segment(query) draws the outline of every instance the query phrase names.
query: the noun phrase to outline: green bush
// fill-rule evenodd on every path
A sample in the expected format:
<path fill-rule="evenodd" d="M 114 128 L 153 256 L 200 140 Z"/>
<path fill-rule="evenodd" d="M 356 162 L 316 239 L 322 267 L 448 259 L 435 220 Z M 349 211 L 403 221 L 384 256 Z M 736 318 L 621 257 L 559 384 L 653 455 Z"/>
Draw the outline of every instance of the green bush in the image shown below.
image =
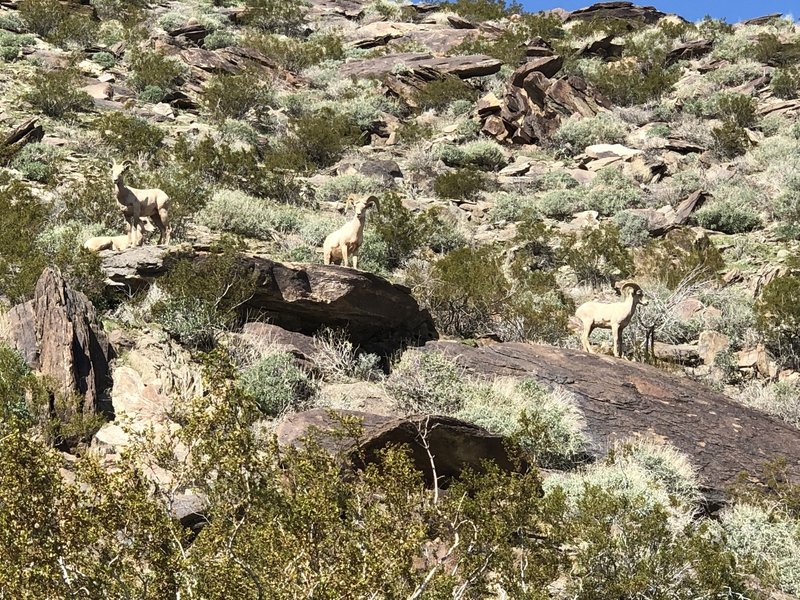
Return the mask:
<path fill-rule="evenodd" d="M 135 156 L 140 155 L 153 156 L 162 144 L 165 134 L 158 126 L 152 125 L 146 120 L 140 117 L 119 112 L 108 112 L 97 119 L 94 125 L 104 142 L 121 153 L 122 156 Z"/>
<path fill-rule="evenodd" d="M 136 50 L 131 52 L 128 60 L 130 69 L 132 73 L 131 82 L 137 91 L 144 92 L 151 90 L 151 95 L 156 90 L 161 90 L 163 96 L 168 91 L 172 90 L 177 84 L 184 71 L 183 64 L 172 58 L 155 51 L 145 50 Z M 159 101 L 162 99 L 150 97 L 149 101 Z"/>
<path fill-rule="evenodd" d="M 446 165 L 453 167 L 470 167 L 490 171 L 496 170 L 506 164 L 506 158 L 498 145 L 492 142 L 484 141 L 475 141 L 462 146 L 457 146 L 450 144 L 443 144 L 435 147 L 434 152 Z"/>
<path fill-rule="evenodd" d="M 26 34 L 22 35 L 8 31 L 0 30 L 0 55 L 4 61 L 9 62 L 14 60 L 18 57 L 22 47 L 35 43 L 35 37 Z"/>
<path fill-rule="evenodd" d="M 255 48 L 273 60 L 279 65 L 290 71 L 297 72 L 329 60 L 340 60 L 344 58 L 344 46 L 341 36 L 331 33 L 317 33 L 304 39 L 290 38 L 279 35 L 260 35 L 246 37 L 243 43 L 246 46 Z"/>
<path fill-rule="evenodd" d="M 425 352 L 409 350 L 403 353 L 398 363 L 394 365 L 390 375 L 385 382 L 385 386 L 397 402 L 401 410 L 410 414 L 456 414 L 462 409 L 467 392 L 468 385 L 464 369 L 442 354 L 435 352 Z"/>
<path fill-rule="evenodd" d="M 86 225 L 96 224 L 108 231 L 120 230 L 123 225 L 123 217 L 114 200 L 115 189 L 110 177 L 87 172 L 82 179 L 64 188 L 59 198 L 70 218 Z"/>
<path fill-rule="evenodd" d="M 218 332 L 232 326 L 238 320 L 240 307 L 252 295 L 255 285 L 254 274 L 245 270 L 235 249 L 229 246 L 220 254 L 211 254 L 201 259 L 182 259 L 175 263 L 168 275 L 159 280 L 159 288 L 165 296 L 153 304 L 151 317 L 163 326 L 165 330 L 182 343 L 197 348 L 208 348 L 213 346 Z"/>
<path fill-rule="evenodd" d="M 770 349 L 785 362 L 797 368 L 800 363 L 800 276 L 794 275 L 784 275 L 775 278 L 765 286 L 755 305 L 756 321 L 756 326 L 764 337 Z"/>
<path fill-rule="evenodd" d="M 504 0 L 457 0 L 454 2 L 446 2 L 442 4 L 443 9 L 452 11 L 467 19 L 479 22 L 490 20 L 498 20 L 513 14 L 522 14 L 522 6 L 514 0 L 508 3 Z"/>
<path fill-rule="evenodd" d="M 281 219 L 277 218 L 276 213 L 284 211 L 292 212 L 293 217 L 297 211 L 290 207 L 280 208 L 273 203 L 263 199 L 255 198 L 239 191 L 219 190 L 212 198 L 195 216 L 195 221 L 214 230 L 224 231 L 247 237 L 265 240 L 270 240 L 274 238 L 275 231 L 293 231 L 299 226 L 300 215 L 296 215 L 296 221 L 287 227 L 285 218 Z"/>
<path fill-rule="evenodd" d="M 641 202 L 641 190 L 635 182 L 623 174 L 621 170 L 613 167 L 609 167 L 599 171 L 592 183 L 585 201 L 588 208 L 592 209 L 605 216 L 612 216 L 623 210 L 640 206 Z"/>
<path fill-rule="evenodd" d="M 24 146 L 11 160 L 10 166 L 21 172 L 26 179 L 43 183 L 52 183 L 58 170 L 58 164 L 62 154 L 56 147 L 40 143 L 31 143 Z"/>
<path fill-rule="evenodd" d="M 305 16 L 307 3 L 302 0 L 246 0 L 245 23 L 249 25 L 268 32 L 290 35 L 299 33 L 305 22 Z"/>
<path fill-rule="evenodd" d="M 255 363 L 242 371 L 239 378 L 240 386 L 245 393 L 254 398 L 259 408 L 265 415 L 273 417 L 282 415 L 289 410 L 296 410 L 304 408 L 316 394 L 318 386 L 305 370 L 299 367 L 294 356 L 287 352 L 274 352 L 263 357 Z"/>
<path fill-rule="evenodd" d="M 237 45 L 237 36 L 232 32 L 222 29 L 217 29 L 206 36 L 203 41 L 203 48 L 207 50 L 215 50 Z"/>
<path fill-rule="evenodd" d="M 433 207 L 428 209 L 417 218 L 417 224 L 422 243 L 434 252 L 440 254 L 444 254 L 467 245 L 467 241 L 465 237 L 459 230 L 456 223 L 451 219 L 443 216 L 444 210 L 440 207 Z"/>
<path fill-rule="evenodd" d="M 0 400 L 0 420 L 4 423 L 14 423 L 24 427 L 35 424 L 40 418 L 42 409 L 47 407 L 47 390 L 42 380 L 36 377 L 17 350 L 9 346 L 4 342 L 0 342 Z"/>
<path fill-rule="evenodd" d="M 677 64 L 666 68 L 663 63 L 643 64 L 636 62 L 621 61 L 614 63 L 601 63 L 592 71 L 584 74 L 588 83 L 597 89 L 614 103 L 625 106 L 630 106 L 656 100 L 669 93 L 680 77 L 680 69 Z"/>
<path fill-rule="evenodd" d="M 288 153 L 288 160 L 290 164 L 294 160 L 302 169 L 322 168 L 332 165 L 341 158 L 347 148 L 359 144 L 362 140 L 362 134 L 358 127 L 349 119 L 328 109 L 324 109 L 316 113 L 305 115 L 290 120 L 290 127 L 292 134 L 284 143 L 282 154 Z"/>
<path fill-rule="evenodd" d="M 487 35 L 481 34 L 469 37 L 450 51 L 459 55 L 484 54 L 494 57 L 514 67 L 524 61 L 527 42 L 539 36 L 546 40 L 562 39 L 565 35 L 561 20 L 555 15 L 550 13 L 522 13 L 517 21 L 511 23 L 498 35 Z"/>
<path fill-rule="evenodd" d="M 555 189 L 547 192 L 540 197 L 536 202 L 536 208 L 545 216 L 549 218 L 560 220 L 571 218 L 573 214 L 587 209 L 586 198 L 586 194 L 580 190 L 574 189 Z"/>
<path fill-rule="evenodd" d="M 353 174 L 351 175 L 341 175 L 328 179 L 316 186 L 315 193 L 316 200 L 320 202 L 345 202 L 350 194 L 378 194 L 386 187 L 383 180 L 359 174 Z"/>
<path fill-rule="evenodd" d="M 732 122 L 741 127 L 750 127 L 754 125 L 756 121 L 756 102 L 752 97 L 744 94 L 730 93 L 717 95 L 716 102 L 716 112 L 718 117 L 727 121 Z"/>
<path fill-rule="evenodd" d="M 232 75 L 214 75 L 204 88 L 202 97 L 205 108 L 214 118 L 221 121 L 227 119 L 242 119 L 252 112 L 255 119 L 259 122 L 264 120 L 273 102 L 273 92 L 271 82 L 266 74 L 253 69 L 247 69 L 238 74 Z"/>
<path fill-rule="evenodd" d="M 93 61 L 98 64 L 105 69 L 109 69 L 116 65 L 117 60 L 115 56 L 109 52 L 101 51 L 99 52 L 95 52 L 92 56 Z"/>
<path fill-rule="evenodd" d="M 745 386 L 735 398 L 737 402 L 774 416 L 800 429 L 800 385 L 796 382 L 789 381 L 771 382 L 752 381 Z"/>
<path fill-rule="evenodd" d="M 558 260 L 572 268 L 579 283 L 585 283 L 597 288 L 628 276 L 633 272 L 633 264 L 630 252 L 620 241 L 619 232 L 615 224 L 606 222 L 595 228 L 587 228 L 579 233 L 567 233 L 562 238 Z"/>
<path fill-rule="evenodd" d="M 459 100 L 465 100 L 473 102 L 477 99 L 478 92 L 467 83 L 455 76 L 447 76 L 442 79 L 438 79 L 428 83 L 413 95 L 413 99 L 417 106 L 424 110 L 431 109 L 438 111 L 444 110 L 452 103 Z"/>
<path fill-rule="evenodd" d="M 774 66 L 783 67 L 796 64 L 800 61 L 800 42 L 796 41 L 785 43 L 774 33 L 760 33 L 755 44 L 752 49 L 753 57 L 759 62 L 768 64 Z"/>
<path fill-rule="evenodd" d="M 649 241 L 650 237 L 648 226 L 648 219 L 642 215 L 627 211 L 622 211 L 615 215 L 614 220 L 618 228 L 620 241 L 623 245 L 630 248 L 643 246 Z"/>
<path fill-rule="evenodd" d="M 626 20 L 615 18 L 594 18 L 577 20 L 569 30 L 570 36 L 575 39 L 580 39 L 590 37 L 597 35 L 620 37 L 628 34 L 633 26 Z"/>
<path fill-rule="evenodd" d="M 24 95 L 24 99 L 31 103 L 34 108 L 51 117 L 61 117 L 72 112 L 89 110 L 93 105 L 91 97 L 86 93 L 77 89 L 81 81 L 81 77 L 78 72 L 70 69 L 49 71 L 39 70 L 30 78 L 31 89 Z"/>
<path fill-rule="evenodd" d="M 381 195 L 380 202 L 381 210 L 372 213 L 370 217 L 370 229 L 382 239 L 386 248 L 386 261 L 383 266 L 389 270 L 399 267 L 407 261 L 421 245 L 424 228 L 410 211 L 403 206 L 400 195 L 393 193 Z"/>
<path fill-rule="evenodd" d="M 701 227 L 729 234 L 749 232 L 762 226 L 761 218 L 750 206 L 737 204 L 731 201 L 726 202 L 715 202 L 705 205 L 694 214 L 694 218 Z"/>
<path fill-rule="evenodd" d="M 800 68 L 796 66 L 784 68 L 776 69 L 771 80 L 771 87 L 775 96 L 784 99 L 792 99 L 796 98 L 800 89 Z"/>
<path fill-rule="evenodd" d="M 720 252 L 707 237 L 697 241 L 691 231 L 675 231 L 669 233 L 666 238 L 651 240 L 636 257 L 636 276 L 646 276 L 664 283 L 671 289 L 692 272 L 697 272 L 698 277 L 714 280 L 718 279 L 718 274 L 725 266 L 725 262 Z"/>
<path fill-rule="evenodd" d="M 488 183 L 486 177 L 479 171 L 468 168 L 463 168 L 452 172 L 442 174 L 436 177 L 434 184 L 434 192 L 438 197 L 443 198 L 467 200 L 473 199 L 482 191 L 488 189 Z"/>
<path fill-rule="evenodd" d="M 627 125 L 619 119 L 607 113 L 601 113 L 594 117 L 578 119 L 570 119 L 562 122 L 559 128 L 553 136 L 552 143 L 561 151 L 570 155 L 582 153 L 587 146 L 603 143 L 619 143 L 623 141 L 627 133 Z"/>
<path fill-rule="evenodd" d="M 314 346 L 313 359 L 315 364 L 326 379 L 334 381 L 352 382 L 354 380 L 369 380 L 382 377 L 383 374 L 380 367 L 380 359 L 377 355 L 360 351 L 358 347 L 351 342 L 347 335 L 346 331 L 325 328 L 314 335 Z"/>
<path fill-rule="evenodd" d="M 80 7 L 62 3 L 57 0 L 21 0 L 19 7 L 19 14 L 25 22 L 29 31 L 38 35 L 50 42 L 65 47 L 71 43 L 82 48 L 92 44 L 97 33 L 97 24 L 92 20 L 87 12 Z"/>
<path fill-rule="evenodd" d="M 535 203 L 532 198 L 506 192 L 499 192 L 494 197 L 494 204 L 489 212 L 489 216 L 492 222 L 506 221 L 511 222 L 519 220 L 522 215 L 527 211 L 534 210 Z"/>
<path fill-rule="evenodd" d="M 35 241 L 38 235 L 43 231 L 48 213 L 47 208 L 41 200 L 32 194 L 28 187 L 18 182 L 13 182 L 0 190 L 0 254 L 0 290 L 14 303 L 28 298 L 32 293 L 35 285 L 46 263 L 45 257 L 36 249 Z"/>
<path fill-rule="evenodd" d="M 716 154 L 723 158 L 732 158 L 746 153 L 751 144 L 750 139 L 745 129 L 731 121 L 725 121 L 723 124 L 712 129 L 711 134 L 713 142 L 713 148 Z"/>

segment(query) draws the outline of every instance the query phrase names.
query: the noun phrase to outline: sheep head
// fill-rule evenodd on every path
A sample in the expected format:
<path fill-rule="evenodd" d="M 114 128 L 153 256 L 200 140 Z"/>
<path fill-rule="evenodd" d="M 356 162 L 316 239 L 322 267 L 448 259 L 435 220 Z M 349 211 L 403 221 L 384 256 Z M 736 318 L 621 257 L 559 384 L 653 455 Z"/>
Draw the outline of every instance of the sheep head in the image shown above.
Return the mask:
<path fill-rule="evenodd" d="M 126 160 L 121 163 L 117 163 L 116 161 L 113 161 L 112 166 L 112 180 L 114 181 L 118 180 L 121 176 L 125 174 L 132 165 L 130 161 Z"/>
<path fill-rule="evenodd" d="M 380 207 L 378 199 L 375 195 L 362 195 L 350 194 L 346 200 L 345 207 L 349 206 L 350 203 L 354 204 L 356 216 L 360 217 L 365 214 L 366 210 L 374 206 L 379 211 Z"/>
<path fill-rule="evenodd" d="M 624 296 L 632 296 L 639 304 L 646 305 L 648 304 L 648 300 L 644 295 L 644 293 L 639 284 L 629 280 L 624 280 L 626 281 L 616 282 L 615 287 L 620 294 Z"/>

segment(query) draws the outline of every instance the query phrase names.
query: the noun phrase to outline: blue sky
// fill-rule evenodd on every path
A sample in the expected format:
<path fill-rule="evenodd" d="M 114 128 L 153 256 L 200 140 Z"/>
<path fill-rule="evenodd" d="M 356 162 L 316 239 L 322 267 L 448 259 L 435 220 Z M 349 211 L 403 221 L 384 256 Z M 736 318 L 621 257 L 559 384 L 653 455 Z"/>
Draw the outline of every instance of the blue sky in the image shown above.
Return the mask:
<path fill-rule="evenodd" d="M 737 0 L 699 0 L 695 1 L 677 0 L 652 0 L 650 1 L 634 1 L 635 4 L 646 5 L 652 5 L 664 12 L 678 14 L 691 21 L 697 21 L 707 14 L 717 18 L 725 18 L 730 24 L 750 18 L 772 13 L 793 13 L 796 19 L 800 14 L 800 8 L 796 1 L 761 0 L 757 1 Z M 534 12 L 557 7 L 572 10 L 592 5 L 593 0 L 520 0 L 526 11 Z"/>

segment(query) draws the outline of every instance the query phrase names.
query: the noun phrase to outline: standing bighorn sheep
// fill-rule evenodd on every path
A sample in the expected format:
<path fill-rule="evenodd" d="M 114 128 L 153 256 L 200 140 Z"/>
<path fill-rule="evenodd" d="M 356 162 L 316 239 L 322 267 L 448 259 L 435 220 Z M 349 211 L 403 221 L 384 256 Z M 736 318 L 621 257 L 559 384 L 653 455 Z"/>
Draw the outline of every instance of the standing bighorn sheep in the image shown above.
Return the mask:
<path fill-rule="evenodd" d="M 168 212 L 170 205 L 170 200 L 166 193 L 159 189 L 139 189 L 126 186 L 123 179 L 124 175 L 131 166 L 129 160 L 119 164 L 114 161 L 112 168 L 112 179 L 116 186 L 116 198 L 122 209 L 124 216 L 130 221 L 131 229 L 129 233 L 130 245 L 134 245 L 134 237 L 142 233 L 141 217 L 149 217 L 152 224 L 160 230 L 159 244 L 169 244 L 171 232 Z"/>
<path fill-rule="evenodd" d="M 365 218 L 367 209 L 373 206 L 380 210 L 378 199 L 375 195 L 357 196 L 352 194 L 347 198 L 346 206 L 353 201 L 355 205 L 355 216 L 344 225 L 327 236 L 323 242 L 324 264 L 328 265 L 332 262 L 341 262 L 343 266 L 348 266 L 348 256 L 352 257 L 352 268 L 357 268 L 358 251 L 363 241 L 363 235 L 365 224 Z"/>
<path fill-rule="evenodd" d="M 581 339 L 584 350 L 588 352 L 593 352 L 589 340 L 590 333 L 596 328 L 611 329 L 613 341 L 613 352 L 615 357 L 622 357 L 622 332 L 632 318 L 638 304 L 647 305 L 647 301 L 640 286 L 632 281 L 617 282 L 615 287 L 623 297 L 622 301 L 611 303 L 592 301 L 586 302 L 577 308 L 575 315 L 582 323 L 582 334 Z"/>

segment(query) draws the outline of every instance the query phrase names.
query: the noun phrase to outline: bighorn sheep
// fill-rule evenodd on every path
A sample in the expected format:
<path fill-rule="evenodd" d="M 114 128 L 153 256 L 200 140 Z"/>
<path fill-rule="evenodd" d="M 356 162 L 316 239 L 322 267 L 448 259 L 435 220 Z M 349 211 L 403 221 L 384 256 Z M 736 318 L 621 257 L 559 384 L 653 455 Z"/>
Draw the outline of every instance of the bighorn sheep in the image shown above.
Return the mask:
<path fill-rule="evenodd" d="M 125 217 L 129 220 L 131 227 L 129 233 L 130 245 L 134 245 L 134 230 L 141 236 L 142 230 L 141 217 L 149 217 L 154 226 L 160 230 L 159 244 L 169 244 L 171 232 L 168 212 L 170 205 L 170 200 L 166 193 L 159 189 L 139 189 L 126 186 L 123 179 L 124 175 L 131 166 L 129 160 L 119 164 L 114 161 L 112 168 L 112 179 L 116 186 L 116 199 L 120 206 Z"/>
<path fill-rule="evenodd" d="M 102 236 L 89 238 L 84 242 L 83 247 L 90 251 L 97 252 L 104 250 L 122 251 L 132 246 L 141 246 L 143 242 L 141 231 L 137 230 L 135 235 L 131 237 L 131 226 L 126 223 L 127 234 L 118 236 Z"/>
<path fill-rule="evenodd" d="M 380 210 L 379 202 L 376 196 L 372 195 L 358 196 L 352 194 L 347 198 L 346 206 L 353 201 L 355 205 L 355 214 L 354 218 L 338 229 L 327 236 L 323 243 L 324 264 L 328 265 L 333 261 L 337 263 L 341 260 L 342 266 L 348 266 L 348 256 L 352 257 L 352 267 L 356 270 L 359 249 L 363 241 L 363 235 L 365 224 L 365 218 L 367 209 L 373 206 Z"/>
<path fill-rule="evenodd" d="M 647 305 L 647 301 L 640 286 L 632 281 L 621 281 L 614 286 L 623 297 L 622 301 L 611 303 L 592 301 L 584 303 L 577 308 L 575 315 L 582 323 L 582 334 L 581 339 L 584 350 L 588 352 L 593 352 L 589 340 L 590 333 L 596 328 L 611 329 L 613 341 L 613 352 L 615 357 L 622 357 L 622 332 L 631 320 L 638 304 Z"/>

